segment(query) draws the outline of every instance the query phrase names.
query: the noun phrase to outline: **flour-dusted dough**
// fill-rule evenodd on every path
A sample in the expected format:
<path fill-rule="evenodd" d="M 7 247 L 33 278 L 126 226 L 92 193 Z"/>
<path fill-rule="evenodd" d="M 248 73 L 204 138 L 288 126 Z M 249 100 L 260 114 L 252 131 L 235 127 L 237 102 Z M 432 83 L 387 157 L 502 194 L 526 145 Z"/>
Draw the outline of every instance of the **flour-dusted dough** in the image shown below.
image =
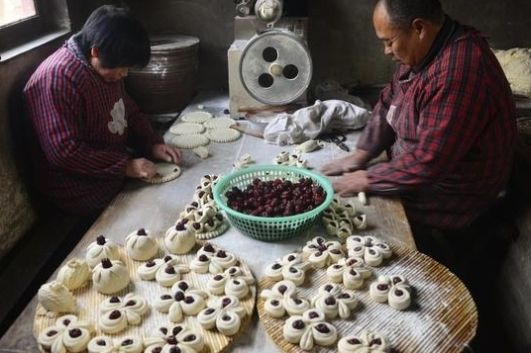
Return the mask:
<path fill-rule="evenodd" d="M 255 283 L 254 277 L 249 273 L 236 265 L 225 270 L 223 274 L 218 274 L 211 278 L 207 283 L 207 287 L 210 293 L 216 295 L 221 295 L 225 294 L 234 296 L 240 299 L 244 298 L 250 291 L 249 286 Z"/>
<path fill-rule="evenodd" d="M 116 339 L 114 342 L 111 338 L 104 336 L 97 336 L 92 338 L 88 344 L 88 353 L 109 353 L 113 352 L 122 353 L 139 353 L 143 352 L 144 346 L 143 340 L 141 336 L 130 336 L 119 339 Z"/>
<path fill-rule="evenodd" d="M 208 145 L 210 141 L 208 137 L 204 134 L 191 134 L 189 135 L 183 135 L 175 136 L 170 139 L 170 143 L 179 148 L 188 149 L 193 149 L 202 146 Z"/>
<path fill-rule="evenodd" d="M 47 311 L 59 313 L 77 312 L 77 308 L 76 299 L 67 287 L 58 281 L 52 281 L 41 286 L 38 292 L 38 298 L 39 302 Z"/>
<path fill-rule="evenodd" d="M 338 343 L 338 353 L 385 353 L 390 352 L 391 348 L 386 341 L 384 337 L 376 333 L 365 331 L 360 334 L 356 335 L 348 335 L 342 338 Z"/>
<path fill-rule="evenodd" d="M 373 236 L 364 236 L 354 235 L 347 238 L 346 245 L 349 256 L 360 257 L 364 259 L 365 263 L 371 266 L 380 266 L 384 260 L 389 259 L 392 255 L 392 251 L 388 244 Z"/>
<path fill-rule="evenodd" d="M 305 279 L 305 273 L 310 267 L 310 263 L 304 260 L 302 253 L 290 253 L 266 267 L 265 275 L 275 281 L 287 280 L 291 281 L 298 286 L 302 285 Z"/>
<path fill-rule="evenodd" d="M 371 284 L 369 293 L 371 298 L 375 301 L 381 303 L 388 302 L 391 307 L 397 310 L 405 310 L 411 305 L 411 288 L 407 280 L 402 276 L 394 275 L 392 276 L 380 276 L 377 281 L 376 281 Z"/>
<path fill-rule="evenodd" d="M 214 129 L 208 130 L 206 134 L 209 139 L 214 142 L 223 143 L 231 142 L 236 140 L 241 136 L 240 132 L 234 129 L 230 128 L 218 128 Z"/>
<path fill-rule="evenodd" d="M 74 258 L 70 260 L 60 269 L 56 280 L 62 283 L 70 290 L 74 290 L 84 286 L 90 281 L 91 275 L 91 271 L 86 261 L 78 258 Z"/>
<path fill-rule="evenodd" d="M 172 163 L 160 162 L 155 164 L 156 174 L 151 178 L 143 178 L 142 180 L 149 183 L 154 184 L 159 184 L 167 182 L 173 180 L 177 178 L 181 175 L 181 168 L 177 165 Z"/>
<path fill-rule="evenodd" d="M 194 134 L 198 134 L 202 133 L 205 129 L 205 128 L 202 124 L 196 123 L 191 123 L 186 122 L 182 123 L 177 123 L 170 127 L 169 131 L 174 134 L 179 135 Z"/>
<path fill-rule="evenodd" d="M 308 153 L 316 150 L 322 148 L 324 144 L 322 142 L 315 140 L 311 139 L 309 140 L 304 142 L 296 146 L 295 149 L 303 153 Z"/>
<path fill-rule="evenodd" d="M 127 287 L 130 282 L 129 271 L 123 262 L 119 260 L 115 260 L 103 259 L 93 270 L 92 279 L 95 287 L 98 292 L 105 294 L 111 294 L 119 291 Z"/>
<path fill-rule="evenodd" d="M 212 129 L 229 128 L 237 123 L 234 119 L 226 117 L 220 117 L 218 118 L 212 119 L 205 122 L 204 125 L 207 129 Z"/>
<path fill-rule="evenodd" d="M 141 228 L 129 234 L 125 239 L 126 243 L 126 250 L 129 256 L 134 260 L 140 261 L 144 261 L 148 260 L 152 258 L 158 253 L 159 247 L 156 239 L 152 236 L 148 230 Z"/>
<path fill-rule="evenodd" d="M 510 84 L 511 88 L 514 93 L 526 96 L 531 98 L 531 48 L 513 48 L 506 50 L 494 50 L 495 54 Z"/>
<path fill-rule="evenodd" d="M 203 111 L 193 111 L 195 112 L 190 112 L 183 115 L 181 118 L 182 121 L 190 123 L 200 123 L 198 124 L 204 123 L 212 119 L 213 118 L 213 114 Z"/>
<path fill-rule="evenodd" d="M 202 159 L 207 159 L 209 155 L 209 151 L 207 147 L 203 146 L 198 146 L 200 147 L 193 148 L 192 151 L 198 156 Z"/>

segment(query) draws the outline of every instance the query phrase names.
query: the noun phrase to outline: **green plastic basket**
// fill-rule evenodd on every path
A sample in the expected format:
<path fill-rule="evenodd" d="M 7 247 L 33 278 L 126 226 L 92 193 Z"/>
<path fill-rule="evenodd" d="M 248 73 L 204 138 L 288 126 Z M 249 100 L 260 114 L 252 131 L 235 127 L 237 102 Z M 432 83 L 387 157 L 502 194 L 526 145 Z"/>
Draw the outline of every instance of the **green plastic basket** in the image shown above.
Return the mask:
<path fill-rule="evenodd" d="M 262 165 L 249 167 L 239 171 L 234 172 L 220 179 L 215 186 L 213 192 L 215 202 L 226 214 L 232 225 L 238 229 L 244 234 L 253 238 L 265 241 L 273 241 L 291 238 L 310 228 L 332 201 L 334 193 L 331 183 L 324 177 L 318 174 L 308 170 L 295 167 L 272 165 Z M 314 209 L 300 214 L 282 217 L 266 217 L 249 215 L 231 209 L 227 204 L 227 200 L 225 193 L 235 186 L 243 190 L 256 178 L 258 178 L 264 181 L 268 181 L 280 178 L 294 182 L 304 177 L 311 179 L 322 187 L 326 193 L 326 197 L 323 203 Z"/>

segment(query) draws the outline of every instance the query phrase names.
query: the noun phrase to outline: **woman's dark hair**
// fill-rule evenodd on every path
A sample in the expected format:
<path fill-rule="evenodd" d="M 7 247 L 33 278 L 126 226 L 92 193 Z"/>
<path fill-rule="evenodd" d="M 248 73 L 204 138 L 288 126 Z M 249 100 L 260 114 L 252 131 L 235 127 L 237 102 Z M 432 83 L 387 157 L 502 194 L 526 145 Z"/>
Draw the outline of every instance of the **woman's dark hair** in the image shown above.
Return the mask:
<path fill-rule="evenodd" d="M 76 34 L 75 38 L 85 56 L 89 58 L 91 48 L 97 48 L 102 65 L 107 68 L 126 67 L 142 67 L 146 66 L 150 58 L 151 52 L 149 36 L 146 30 L 140 22 L 132 17 L 127 9 L 117 7 L 110 5 L 104 5 L 95 10 L 88 18 L 80 32 Z"/>
<path fill-rule="evenodd" d="M 378 3 L 383 4 L 392 23 L 399 27 L 409 27 L 409 26 L 415 18 L 419 18 L 430 21 L 435 24 L 442 24 L 444 21 L 444 13 L 441 4 L 439 0 L 379 0 Z"/>

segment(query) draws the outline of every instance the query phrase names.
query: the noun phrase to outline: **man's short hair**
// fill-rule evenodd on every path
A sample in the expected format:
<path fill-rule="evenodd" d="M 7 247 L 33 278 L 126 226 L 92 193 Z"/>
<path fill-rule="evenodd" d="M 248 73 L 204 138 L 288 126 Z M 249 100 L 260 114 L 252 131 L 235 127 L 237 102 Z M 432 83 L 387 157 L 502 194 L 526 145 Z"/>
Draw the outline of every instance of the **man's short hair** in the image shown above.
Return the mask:
<path fill-rule="evenodd" d="M 84 54 L 88 59 L 91 48 L 97 48 L 102 65 L 106 68 L 127 67 L 142 67 L 146 66 L 150 58 L 151 52 L 149 36 L 143 25 L 137 20 L 132 17 L 127 9 L 117 7 L 110 5 L 104 5 L 95 10 L 88 18 L 80 32 L 76 34 L 75 38 Z"/>
<path fill-rule="evenodd" d="M 441 4 L 439 0 L 378 0 L 378 4 L 382 4 L 385 8 L 390 18 L 392 24 L 396 25 L 398 27 L 408 27 L 415 18 L 420 18 L 431 22 L 435 24 L 442 24 L 444 21 L 444 13 Z"/>

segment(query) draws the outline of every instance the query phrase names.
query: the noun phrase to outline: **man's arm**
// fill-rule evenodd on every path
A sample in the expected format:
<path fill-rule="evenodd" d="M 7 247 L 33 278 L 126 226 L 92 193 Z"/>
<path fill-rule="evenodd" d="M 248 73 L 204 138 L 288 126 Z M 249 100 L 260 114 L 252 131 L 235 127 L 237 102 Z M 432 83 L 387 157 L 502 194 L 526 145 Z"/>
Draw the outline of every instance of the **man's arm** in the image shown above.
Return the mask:
<path fill-rule="evenodd" d="M 393 85 L 394 81 L 383 89 L 366 127 L 364 129 L 358 141 L 356 151 L 342 158 L 334 160 L 324 165 L 320 170 L 326 175 L 333 176 L 364 169 L 369 161 L 377 156 L 393 144 L 395 137 L 394 132 L 387 122 L 386 117 L 393 95 L 394 90 Z"/>

